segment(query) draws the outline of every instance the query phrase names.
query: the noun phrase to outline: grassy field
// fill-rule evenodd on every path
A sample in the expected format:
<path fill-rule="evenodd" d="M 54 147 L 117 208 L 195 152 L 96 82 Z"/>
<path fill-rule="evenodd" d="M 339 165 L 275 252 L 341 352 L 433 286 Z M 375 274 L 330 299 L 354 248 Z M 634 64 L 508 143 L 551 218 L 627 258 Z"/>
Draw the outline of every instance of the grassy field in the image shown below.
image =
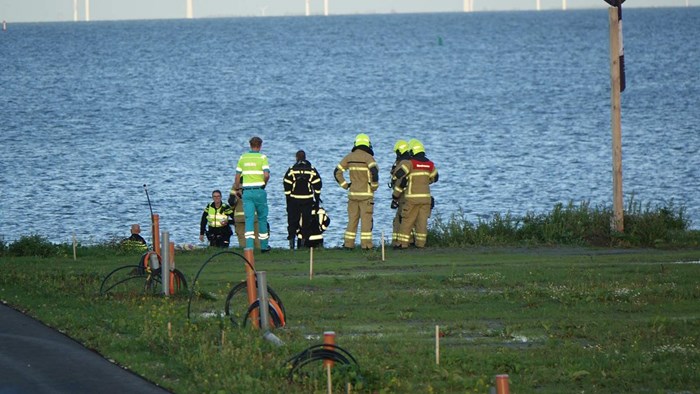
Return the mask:
<path fill-rule="evenodd" d="M 333 371 L 334 392 L 345 392 L 350 382 L 353 392 L 402 393 L 488 393 L 496 374 L 509 374 L 511 393 L 700 393 L 700 249 L 673 250 L 570 248 L 436 248 L 402 251 L 387 250 L 384 261 L 380 251 L 314 250 L 314 279 L 309 278 L 309 251 L 276 251 L 256 257 L 256 269 L 267 272 L 268 283 L 281 298 L 286 309 L 287 326 L 273 331 L 284 343 L 281 347 L 263 339 L 256 328 L 235 326 L 225 317 L 220 317 L 228 291 L 245 277 L 243 259 L 231 253 L 213 257 L 215 250 L 177 252 L 176 264 L 190 282 L 200 273 L 191 305 L 188 292 L 168 298 L 145 294 L 128 285 L 100 296 L 100 284 L 106 275 L 119 266 L 138 263 L 139 253 L 95 247 L 78 249 L 78 257 L 3 257 L 0 266 L 0 299 L 60 330 L 118 363 L 177 393 L 229 393 L 326 392 L 326 378 L 319 360 L 299 370 L 294 381 L 287 381 L 290 357 L 322 341 L 323 331 L 336 331 L 336 343 L 353 355 L 360 368 L 337 364 Z M 435 327 L 440 329 L 440 364 L 435 363 Z M 235 317 L 241 322 L 244 305 L 236 306 Z"/>

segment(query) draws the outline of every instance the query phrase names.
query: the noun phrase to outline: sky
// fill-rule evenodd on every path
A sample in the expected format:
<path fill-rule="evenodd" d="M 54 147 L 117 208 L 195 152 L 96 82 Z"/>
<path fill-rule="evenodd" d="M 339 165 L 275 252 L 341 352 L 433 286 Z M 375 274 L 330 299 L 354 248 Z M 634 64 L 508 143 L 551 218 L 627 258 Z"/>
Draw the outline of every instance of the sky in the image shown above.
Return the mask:
<path fill-rule="evenodd" d="M 185 18 L 186 14 L 186 0 L 89 0 L 90 21 L 109 20 Z M 274 16 L 303 15 L 305 11 L 305 0 L 193 0 L 193 13 L 195 18 L 241 16 Z M 327 0 L 329 15 L 368 13 L 385 13 L 458 12 L 463 10 L 464 0 Z M 73 0 L 0 0 L 0 19 L 9 22 L 32 22 L 73 21 Z M 473 0 L 473 11 L 535 10 L 538 0 Z M 671 7 L 700 6 L 700 0 L 630 0 L 625 3 L 624 7 Z M 596 8 L 604 8 L 609 6 L 602 0 L 566 0 L 567 9 Z M 539 0 L 541 10 L 562 9 L 562 0 Z M 322 15 L 324 11 L 324 0 L 310 0 L 311 15 Z M 85 0 L 78 0 L 78 19 L 85 20 Z"/>

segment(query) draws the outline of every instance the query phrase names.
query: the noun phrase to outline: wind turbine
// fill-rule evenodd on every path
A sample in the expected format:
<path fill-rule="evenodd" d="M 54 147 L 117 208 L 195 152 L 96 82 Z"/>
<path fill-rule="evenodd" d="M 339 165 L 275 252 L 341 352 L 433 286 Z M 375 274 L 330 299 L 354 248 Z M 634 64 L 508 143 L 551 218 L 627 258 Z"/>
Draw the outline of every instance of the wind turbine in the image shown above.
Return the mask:
<path fill-rule="evenodd" d="M 328 7 L 329 0 L 324 0 L 324 16 L 328 16 L 329 10 L 329 5 Z"/>
<path fill-rule="evenodd" d="M 562 0 L 562 10 L 567 10 L 567 0 Z"/>
<path fill-rule="evenodd" d="M 541 0 L 536 0 L 536 10 L 539 11 L 541 10 Z"/>
<path fill-rule="evenodd" d="M 186 0 L 186 18 L 189 19 L 193 19 L 193 0 Z"/>
<path fill-rule="evenodd" d="M 90 0 L 85 0 L 85 21 L 90 21 Z"/>
<path fill-rule="evenodd" d="M 466 12 L 473 12 L 473 0 L 464 0 L 463 5 L 463 11 Z"/>
<path fill-rule="evenodd" d="M 306 16 L 310 16 L 310 0 L 305 0 L 305 14 Z"/>
<path fill-rule="evenodd" d="M 73 0 L 73 21 L 76 22 L 78 21 L 78 0 Z"/>

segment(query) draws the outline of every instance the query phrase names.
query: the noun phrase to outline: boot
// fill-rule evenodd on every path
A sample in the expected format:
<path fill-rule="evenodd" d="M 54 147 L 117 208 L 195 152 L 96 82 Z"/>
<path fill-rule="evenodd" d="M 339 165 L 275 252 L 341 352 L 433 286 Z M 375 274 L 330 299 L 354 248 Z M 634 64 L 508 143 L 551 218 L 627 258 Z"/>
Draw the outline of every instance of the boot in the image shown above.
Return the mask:
<path fill-rule="evenodd" d="M 290 250 L 294 250 L 295 248 L 295 244 L 294 239 L 290 239 L 289 242 L 289 246 Z"/>

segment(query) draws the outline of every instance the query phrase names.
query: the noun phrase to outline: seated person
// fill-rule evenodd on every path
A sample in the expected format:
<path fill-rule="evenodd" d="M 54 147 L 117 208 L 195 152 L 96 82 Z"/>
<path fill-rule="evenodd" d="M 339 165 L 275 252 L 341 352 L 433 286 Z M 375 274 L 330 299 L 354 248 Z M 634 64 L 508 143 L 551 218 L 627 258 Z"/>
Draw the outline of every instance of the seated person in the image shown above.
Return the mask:
<path fill-rule="evenodd" d="M 121 245 L 131 249 L 138 250 L 142 250 L 144 251 L 148 249 L 146 240 L 140 235 L 141 230 L 139 224 L 131 224 L 131 233 L 130 237 L 123 240 Z"/>

